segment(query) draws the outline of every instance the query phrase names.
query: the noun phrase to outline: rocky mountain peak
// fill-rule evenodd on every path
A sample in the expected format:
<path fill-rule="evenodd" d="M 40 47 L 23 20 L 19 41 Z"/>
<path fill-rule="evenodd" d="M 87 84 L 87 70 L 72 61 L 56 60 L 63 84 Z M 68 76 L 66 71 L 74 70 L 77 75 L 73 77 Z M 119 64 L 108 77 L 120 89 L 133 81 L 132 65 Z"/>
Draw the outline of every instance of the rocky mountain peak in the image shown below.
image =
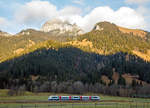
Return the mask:
<path fill-rule="evenodd" d="M 48 21 L 42 26 L 41 31 L 46 32 L 52 32 L 58 35 L 62 35 L 63 34 L 64 35 L 65 34 L 69 36 L 74 36 L 79 35 L 83 33 L 83 30 L 75 24 L 72 24 L 67 21 L 63 21 L 59 19 L 53 19 Z"/>
<path fill-rule="evenodd" d="M 100 22 L 96 24 L 95 25 L 93 29 L 94 30 L 103 31 L 103 30 L 111 32 L 116 31 L 118 31 L 119 30 L 117 26 L 115 24 L 105 21 L 104 22 Z"/>

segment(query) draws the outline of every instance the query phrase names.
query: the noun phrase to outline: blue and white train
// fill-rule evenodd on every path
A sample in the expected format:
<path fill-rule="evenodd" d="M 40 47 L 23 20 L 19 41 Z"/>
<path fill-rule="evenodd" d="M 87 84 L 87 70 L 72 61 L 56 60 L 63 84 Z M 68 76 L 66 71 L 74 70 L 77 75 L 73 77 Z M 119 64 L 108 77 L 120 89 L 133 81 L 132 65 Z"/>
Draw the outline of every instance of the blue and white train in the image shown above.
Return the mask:
<path fill-rule="evenodd" d="M 88 101 L 99 101 L 100 99 L 100 97 L 98 96 L 49 96 L 48 100 L 51 101 L 69 101 L 73 100 L 76 101 L 74 100 Z"/>

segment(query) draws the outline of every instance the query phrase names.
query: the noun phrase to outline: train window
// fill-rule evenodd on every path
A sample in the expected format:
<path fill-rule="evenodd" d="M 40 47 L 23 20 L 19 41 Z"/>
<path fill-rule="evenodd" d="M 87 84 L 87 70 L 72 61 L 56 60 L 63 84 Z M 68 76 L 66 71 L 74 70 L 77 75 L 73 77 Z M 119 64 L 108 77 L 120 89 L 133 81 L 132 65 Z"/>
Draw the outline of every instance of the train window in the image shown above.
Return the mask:
<path fill-rule="evenodd" d="M 61 97 L 64 99 L 68 99 L 68 97 Z"/>
<path fill-rule="evenodd" d="M 55 99 L 59 97 L 51 97 Z"/>
<path fill-rule="evenodd" d="M 76 98 L 80 98 L 78 97 L 73 97 Z"/>
<path fill-rule="evenodd" d="M 81 98 L 87 99 L 90 97 L 83 97 Z"/>
<path fill-rule="evenodd" d="M 95 98 L 99 98 L 97 97 L 92 97 Z"/>

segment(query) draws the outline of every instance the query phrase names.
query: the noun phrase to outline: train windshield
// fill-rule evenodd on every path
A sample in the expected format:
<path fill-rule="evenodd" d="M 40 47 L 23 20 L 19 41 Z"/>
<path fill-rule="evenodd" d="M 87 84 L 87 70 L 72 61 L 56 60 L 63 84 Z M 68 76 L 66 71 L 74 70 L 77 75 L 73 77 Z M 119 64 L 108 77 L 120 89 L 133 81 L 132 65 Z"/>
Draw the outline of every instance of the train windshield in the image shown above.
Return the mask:
<path fill-rule="evenodd" d="M 92 97 L 95 98 L 99 98 L 96 96 Z"/>
<path fill-rule="evenodd" d="M 78 97 L 72 97 L 75 98 L 80 98 Z"/>
<path fill-rule="evenodd" d="M 57 97 L 51 97 L 54 98 L 59 98 Z"/>

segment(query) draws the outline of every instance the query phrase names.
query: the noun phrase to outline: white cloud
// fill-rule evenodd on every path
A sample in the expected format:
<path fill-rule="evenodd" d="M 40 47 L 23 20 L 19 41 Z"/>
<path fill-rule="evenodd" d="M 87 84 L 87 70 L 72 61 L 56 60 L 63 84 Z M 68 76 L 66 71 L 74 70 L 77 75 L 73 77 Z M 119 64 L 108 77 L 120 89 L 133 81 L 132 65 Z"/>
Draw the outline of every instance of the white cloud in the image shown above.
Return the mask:
<path fill-rule="evenodd" d="M 58 10 L 56 6 L 47 1 L 33 0 L 32 1 L 18 7 L 18 10 L 20 11 L 16 11 L 15 16 L 15 20 L 14 22 L 19 25 L 19 28 L 21 26 L 25 28 L 29 27 L 29 26 L 33 28 L 39 28 L 42 23 L 43 23 L 47 20 L 57 17 L 64 20 L 69 20 L 69 22 L 74 23 L 75 23 L 85 30 L 86 31 L 90 31 L 97 22 L 106 21 L 108 21 L 116 24 L 120 26 L 131 28 L 147 29 L 147 25 L 146 24 L 144 15 L 142 14 L 138 11 L 134 9 L 127 7 L 121 7 L 121 8 L 117 10 L 113 10 L 113 9 L 107 6 L 103 7 L 97 7 L 90 12 L 83 16 L 82 17 L 82 12 L 80 8 L 75 7 L 71 6 L 67 6 L 63 8 Z M 143 8 L 143 12 L 145 12 L 144 10 Z"/>
<path fill-rule="evenodd" d="M 135 10 L 142 15 L 143 17 L 144 15 L 144 18 L 147 23 L 146 27 L 147 25 L 147 30 L 150 30 L 150 24 L 147 22 L 150 22 L 150 16 L 149 11 L 150 13 L 150 8 L 148 7 L 142 6 L 140 6 Z"/>
<path fill-rule="evenodd" d="M 84 0 L 73 0 L 72 2 L 76 4 L 83 5 L 84 4 Z"/>
<path fill-rule="evenodd" d="M 74 23 L 75 21 L 74 20 L 75 18 L 77 22 L 76 16 L 79 16 L 79 18 L 82 12 L 80 8 L 73 7 L 69 6 L 68 6 L 60 10 L 59 11 L 59 15 L 57 16 L 56 17 L 64 21 L 66 20 L 70 22 L 70 23 Z"/>
<path fill-rule="evenodd" d="M 20 6 L 18 9 L 15 14 L 15 18 L 16 22 L 17 22 L 24 25 L 24 26 L 28 25 L 29 26 L 35 26 L 39 25 L 43 22 L 52 18 L 60 16 L 67 16 L 67 17 L 78 14 L 81 14 L 81 9 L 77 8 L 78 7 L 68 6 L 64 7 L 63 9 L 57 10 L 57 7 L 49 2 L 48 1 L 32 0 L 32 1 Z"/>
<path fill-rule="evenodd" d="M 116 17 L 117 18 L 113 21 L 117 23 L 116 24 L 130 28 L 140 28 L 145 29 L 146 27 L 146 23 L 144 17 L 145 16 L 143 16 L 136 11 L 130 8 L 124 7 L 121 8 L 117 11 L 115 13 Z"/>
<path fill-rule="evenodd" d="M 134 10 L 130 8 L 126 7 L 122 7 L 119 9 L 115 11 L 109 7 L 105 6 L 107 7 L 98 7 L 94 9 L 89 13 L 83 17 L 79 15 L 72 16 L 71 15 L 68 19 L 73 22 L 71 23 L 76 23 L 80 26 L 86 31 L 90 31 L 97 22 L 106 21 L 108 21 L 116 24 L 120 26 L 131 28 L 135 28 L 144 29 L 146 28 L 146 24 L 144 20 L 144 17 L 138 13 Z"/>
<path fill-rule="evenodd" d="M 135 9 L 137 13 L 141 14 L 143 16 L 146 23 L 146 30 L 149 30 L 150 29 L 150 25 L 147 23 L 150 22 L 150 19 L 149 21 L 150 17 L 149 13 L 150 9 L 148 5 L 150 4 L 150 0 L 125 0 L 125 4 L 126 3 L 130 5 L 135 5 L 138 7 Z"/>
<path fill-rule="evenodd" d="M 81 14 L 81 12 L 82 12 L 80 8 L 75 7 L 71 6 L 68 6 L 64 8 L 60 10 L 59 9 L 59 13 L 58 11 L 59 15 L 63 16 L 74 15 Z"/>
<path fill-rule="evenodd" d="M 126 3 L 131 4 L 142 4 L 148 2 L 149 2 L 149 0 L 125 0 Z"/>
<path fill-rule="evenodd" d="M 143 6 L 139 6 L 136 10 L 138 10 L 136 11 L 143 15 L 150 15 L 146 13 L 150 12 L 149 11 L 149 9 Z"/>
<path fill-rule="evenodd" d="M 46 19 L 49 19 L 57 15 L 58 14 L 56 8 L 56 6 L 55 6 L 49 2 L 47 1 L 34 0 L 30 2 L 29 2 L 24 5 L 20 6 L 20 7 L 19 11 L 16 11 L 15 17 L 18 22 L 19 20 L 19 23 L 32 24 L 34 23 L 37 24 Z"/>

